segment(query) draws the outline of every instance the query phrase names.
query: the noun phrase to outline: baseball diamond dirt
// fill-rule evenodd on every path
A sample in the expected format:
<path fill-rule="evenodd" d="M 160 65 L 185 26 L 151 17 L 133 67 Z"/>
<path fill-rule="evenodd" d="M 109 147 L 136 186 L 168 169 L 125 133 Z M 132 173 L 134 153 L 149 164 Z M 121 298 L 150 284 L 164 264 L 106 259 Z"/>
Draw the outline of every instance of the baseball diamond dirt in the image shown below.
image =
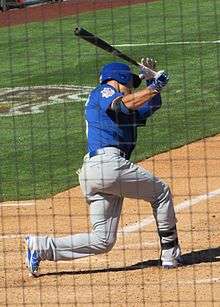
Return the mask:
<path fill-rule="evenodd" d="M 112 8 L 134 4 L 152 2 L 158 0 L 110 0 L 112 1 L 106 0 L 102 1 L 102 0 L 91 1 L 91 0 L 72 0 L 59 3 L 48 4 L 44 4 L 36 6 L 32 6 L 21 9 L 11 10 L 0 14 L 0 27 L 10 26 L 17 25 L 30 22 L 51 20 L 84 12 L 93 11 L 101 9 L 105 9 Z"/>
<path fill-rule="evenodd" d="M 178 221 L 177 225 L 183 254 L 184 266 L 171 270 L 163 270 L 158 266 L 159 252 L 159 242 L 152 217 L 151 206 L 145 202 L 125 199 L 119 229 L 117 243 L 113 250 L 107 254 L 66 262 L 42 262 L 39 278 L 29 278 L 25 265 L 23 239 L 28 233 L 61 236 L 89 230 L 88 208 L 78 186 L 48 199 L 16 202 L 5 202 L 0 204 L 0 306 L 7 306 L 114 306 L 182 306 L 216 307 L 220 305 L 220 188 L 220 134 L 152 157 L 140 163 L 144 167 L 166 181 L 171 186 Z M 122 5 L 147 2 L 135 0 L 105 1 L 85 1 L 67 1 L 61 4 L 45 5 L 42 11 L 42 6 L 0 13 L 0 25 L 4 26 L 63 17 L 79 12 Z M 26 106 L 24 101 L 22 106 L 17 99 L 16 104 L 4 103 L 4 98 L 12 93 L 10 88 L 0 95 L 0 117 L 44 111 L 44 106 L 49 103 L 62 103 L 62 98 L 71 99 L 72 95 L 78 95 L 77 87 L 58 88 L 51 86 L 45 101 L 45 92 L 43 87 L 33 88 L 32 94 L 34 98 L 38 95 L 38 104 L 33 104 L 32 108 Z M 17 88 L 13 90 L 23 99 L 26 88 Z"/>
<path fill-rule="evenodd" d="M 149 204 L 142 201 L 125 199 L 120 223 L 117 243 L 113 250 L 107 254 L 82 259 L 69 262 L 43 262 L 41 266 L 41 274 L 39 278 L 32 278 L 28 276 L 24 261 L 24 250 L 22 243 L 24 236 L 29 233 L 35 233 L 61 236 L 89 230 L 88 213 L 88 208 L 78 187 L 69 190 L 59 194 L 52 198 L 40 200 L 1 203 L 0 220 L 0 249 L 1 253 L 0 264 L 0 301 L 2 306 L 59 306 L 150 306 L 220 306 L 220 230 L 219 226 L 220 216 L 219 206 L 220 202 L 220 134 L 153 157 L 140 164 L 168 182 L 172 188 L 177 215 L 179 235 L 183 253 L 184 266 L 171 270 L 164 270 L 158 267 L 159 251 L 159 243 Z"/>

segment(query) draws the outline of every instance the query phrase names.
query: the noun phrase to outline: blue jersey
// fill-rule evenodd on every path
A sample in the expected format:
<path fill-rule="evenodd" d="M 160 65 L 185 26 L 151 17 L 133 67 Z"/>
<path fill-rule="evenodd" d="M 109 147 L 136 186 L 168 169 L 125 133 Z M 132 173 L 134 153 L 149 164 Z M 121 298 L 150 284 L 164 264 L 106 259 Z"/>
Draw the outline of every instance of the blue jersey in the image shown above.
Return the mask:
<path fill-rule="evenodd" d="M 133 111 L 128 109 L 124 110 L 115 111 L 111 109 L 112 102 L 119 97 L 123 97 L 122 93 L 118 92 L 115 88 L 108 84 L 103 84 L 97 86 L 90 94 L 85 106 L 85 113 L 87 129 L 88 147 L 88 152 L 93 152 L 101 148 L 114 146 L 125 152 L 127 157 L 129 158 L 136 144 L 137 138 L 137 126 L 145 125 L 147 117 L 151 116 L 161 105 L 161 99 L 160 94 L 155 95 L 152 99 L 137 110 Z"/>

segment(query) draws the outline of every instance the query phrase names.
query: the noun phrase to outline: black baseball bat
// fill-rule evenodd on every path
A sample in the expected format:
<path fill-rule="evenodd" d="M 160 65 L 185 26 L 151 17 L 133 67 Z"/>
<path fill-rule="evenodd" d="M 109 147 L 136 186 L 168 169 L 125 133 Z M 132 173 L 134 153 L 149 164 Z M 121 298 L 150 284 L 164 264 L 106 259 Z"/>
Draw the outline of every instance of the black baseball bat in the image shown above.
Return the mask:
<path fill-rule="evenodd" d="M 140 64 L 136 61 L 111 45 L 97 36 L 89 32 L 83 28 L 82 27 L 78 27 L 74 29 L 74 34 L 79 37 L 82 38 L 92 44 L 110 53 L 115 56 L 119 57 L 136 66 L 140 66 Z"/>
<path fill-rule="evenodd" d="M 107 42 L 100 38 L 96 35 L 88 31 L 81 27 L 78 27 L 74 29 L 74 34 L 79 37 L 82 38 L 88 42 L 110 53 L 115 56 L 119 57 L 134 65 L 140 67 L 138 68 L 142 68 L 142 64 L 138 63 L 138 62 L 114 47 Z M 151 75 L 152 77 L 156 76 L 156 72 L 148 67 L 148 71 Z"/>

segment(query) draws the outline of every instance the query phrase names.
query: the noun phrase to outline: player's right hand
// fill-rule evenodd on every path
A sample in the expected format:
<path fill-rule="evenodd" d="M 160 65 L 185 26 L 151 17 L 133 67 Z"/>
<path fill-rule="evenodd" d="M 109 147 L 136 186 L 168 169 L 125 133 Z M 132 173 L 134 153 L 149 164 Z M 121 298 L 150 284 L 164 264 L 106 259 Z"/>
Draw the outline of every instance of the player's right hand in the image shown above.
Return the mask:
<path fill-rule="evenodd" d="M 146 67 L 151 68 L 149 69 L 155 70 L 156 68 L 157 62 L 154 58 L 150 58 L 146 57 L 147 58 L 142 58 L 141 60 L 141 64 L 145 66 Z"/>
<path fill-rule="evenodd" d="M 150 85 L 149 87 L 155 90 L 160 91 L 166 86 L 169 80 L 169 74 L 167 73 L 163 70 L 159 71 L 158 71 L 153 81 Z"/>
<path fill-rule="evenodd" d="M 140 79 L 145 80 L 150 80 L 154 78 L 155 73 L 154 71 L 156 67 L 157 61 L 155 59 L 151 58 L 143 58 L 141 59 L 140 68 L 141 68 L 140 75 L 139 74 Z"/>

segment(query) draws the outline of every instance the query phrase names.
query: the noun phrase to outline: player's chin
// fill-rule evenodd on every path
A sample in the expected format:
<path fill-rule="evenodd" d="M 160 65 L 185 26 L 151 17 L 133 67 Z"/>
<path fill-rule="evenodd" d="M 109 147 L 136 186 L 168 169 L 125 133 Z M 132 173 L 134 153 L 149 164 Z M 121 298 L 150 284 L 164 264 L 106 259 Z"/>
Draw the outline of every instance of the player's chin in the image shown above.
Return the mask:
<path fill-rule="evenodd" d="M 120 92 L 125 96 L 132 93 L 133 89 L 132 87 L 126 86 L 125 85 L 121 85 L 120 88 Z"/>

